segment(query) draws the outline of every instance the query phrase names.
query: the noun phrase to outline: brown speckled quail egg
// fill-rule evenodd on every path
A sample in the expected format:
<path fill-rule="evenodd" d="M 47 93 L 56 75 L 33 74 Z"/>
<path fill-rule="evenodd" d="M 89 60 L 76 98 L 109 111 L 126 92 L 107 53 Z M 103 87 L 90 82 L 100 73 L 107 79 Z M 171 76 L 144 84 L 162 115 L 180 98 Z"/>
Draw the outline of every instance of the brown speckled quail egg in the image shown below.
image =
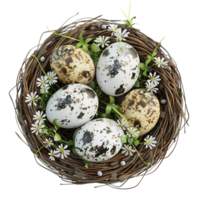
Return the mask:
<path fill-rule="evenodd" d="M 46 114 L 49 121 L 52 123 L 54 119 L 57 119 L 57 123 L 59 127 L 65 128 L 67 129 L 79 127 L 81 126 L 92 119 L 95 115 L 98 108 L 98 104 L 99 104 L 97 95 L 96 94 L 91 88 L 86 85 L 80 84 L 71 84 L 63 87 L 53 94 L 49 100 L 47 104 L 46 110 Z"/>
<path fill-rule="evenodd" d="M 137 80 L 139 73 L 140 70 L 138 66 L 140 61 L 138 54 L 134 48 L 129 44 L 122 42 L 116 42 L 107 47 L 103 52 L 100 57 L 97 65 L 96 72 L 96 76 L 98 84 L 103 92 L 111 96 L 118 96 L 122 95 L 130 90 L 134 85 Z"/>
<path fill-rule="evenodd" d="M 93 80 L 95 73 L 95 68 L 94 63 L 89 54 L 79 48 L 77 50 L 74 46 L 70 45 L 65 45 L 67 46 L 62 46 L 54 50 L 50 57 L 50 64 L 52 71 L 53 71 L 57 74 L 60 81 L 65 84 L 79 83 L 84 84 L 88 84 Z"/>
<path fill-rule="evenodd" d="M 128 93 L 124 98 L 120 106 L 120 113 L 124 115 L 127 119 L 129 123 L 130 126 L 137 127 L 140 132 L 140 136 L 145 134 L 151 130 L 156 124 L 159 118 L 160 114 L 160 106 L 159 102 L 157 98 L 153 93 L 149 92 L 145 89 L 135 89 Z"/>
<path fill-rule="evenodd" d="M 85 160 L 92 162 L 99 162 L 104 161 L 110 159 L 117 154 L 120 150 L 122 146 L 121 138 L 120 137 L 125 134 L 124 133 L 122 129 L 115 121 L 111 119 L 100 118 L 91 121 L 82 126 L 78 132 L 75 138 L 75 145 L 76 151 L 79 156 Z"/>

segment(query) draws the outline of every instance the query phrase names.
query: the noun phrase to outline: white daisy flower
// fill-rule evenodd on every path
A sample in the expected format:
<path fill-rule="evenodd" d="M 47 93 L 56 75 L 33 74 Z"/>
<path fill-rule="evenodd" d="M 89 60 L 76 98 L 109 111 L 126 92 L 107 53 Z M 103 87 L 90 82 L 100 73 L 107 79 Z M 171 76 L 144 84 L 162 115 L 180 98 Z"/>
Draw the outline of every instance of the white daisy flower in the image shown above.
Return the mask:
<path fill-rule="evenodd" d="M 150 82 L 148 81 L 144 84 L 146 84 L 146 88 L 148 92 L 149 91 L 153 93 L 155 93 L 153 92 L 157 93 L 158 88 L 156 88 L 156 85 L 154 85 Z"/>
<path fill-rule="evenodd" d="M 124 29 L 122 33 L 122 29 L 120 28 L 118 28 L 114 35 L 117 37 L 116 40 L 116 41 L 121 42 L 123 39 L 124 41 L 127 40 L 123 37 L 128 37 L 128 34 L 131 32 L 127 32 L 127 29 Z"/>
<path fill-rule="evenodd" d="M 58 153 L 59 157 L 60 155 L 62 159 L 66 158 L 70 153 L 70 150 L 66 150 L 68 146 L 69 145 L 65 145 L 64 148 L 62 143 L 60 146 L 59 144 L 59 146 L 56 150 L 55 152 Z"/>
<path fill-rule="evenodd" d="M 152 149 L 152 147 L 155 147 L 157 142 L 155 139 L 155 137 L 150 136 L 149 138 L 149 134 L 144 140 L 145 140 L 145 143 L 144 143 L 146 146 L 146 148 L 150 147 L 148 148 Z"/>
<path fill-rule="evenodd" d="M 159 75 L 156 76 L 156 72 L 153 73 L 155 74 L 149 73 L 149 76 L 147 76 L 151 79 L 149 81 L 154 85 L 159 85 L 159 81 L 161 80 Z"/>
<path fill-rule="evenodd" d="M 38 97 L 37 92 L 33 93 L 32 91 L 30 94 L 27 94 L 26 101 L 24 102 L 31 102 L 27 105 L 30 106 L 31 106 L 33 102 L 34 106 L 37 106 L 36 101 L 37 103 L 37 99 L 36 98 Z"/>
<path fill-rule="evenodd" d="M 140 133 L 141 132 L 137 131 L 137 129 L 133 127 L 129 127 L 131 128 L 128 128 L 128 130 L 127 134 L 134 137 L 139 135 Z"/>
<path fill-rule="evenodd" d="M 107 40 L 110 38 L 108 37 L 102 36 L 98 36 L 100 37 L 96 38 L 95 42 L 97 43 L 97 46 L 101 46 L 103 49 L 105 44 L 106 47 L 107 46 L 109 45 L 107 44 L 111 42 Z"/>
<path fill-rule="evenodd" d="M 127 124 L 126 120 L 122 119 L 118 120 L 117 121 L 119 126 L 123 128 L 125 128 L 129 127 L 128 122 Z"/>
<path fill-rule="evenodd" d="M 49 139 L 45 139 L 44 144 L 48 144 L 46 146 L 47 149 L 47 147 L 51 147 L 53 145 L 53 141 L 50 137 Z"/>
<path fill-rule="evenodd" d="M 119 42 L 119 45 L 117 45 L 117 51 L 119 54 L 119 56 L 126 56 L 127 54 L 127 49 L 123 43 Z"/>
<path fill-rule="evenodd" d="M 42 76 L 39 78 L 37 78 L 37 84 L 36 82 L 37 86 L 37 87 L 41 87 L 42 85 L 47 84 L 48 80 L 47 82 L 47 76 Z"/>
<path fill-rule="evenodd" d="M 164 68 L 163 64 L 164 65 L 167 65 L 168 63 L 168 61 L 164 61 L 164 56 L 162 59 L 159 57 L 157 58 L 155 58 L 156 65 L 157 63 L 159 68 L 160 67 Z"/>
<path fill-rule="evenodd" d="M 49 87 L 49 86 L 45 84 L 41 86 L 40 94 L 41 93 L 48 93 Z"/>
<path fill-rule="evenodd" d="M 39 121 L 43 122 L 45 120 L 46 114 L 43 114 L 43 111 L 37 111 L 35 115 L 33 115 L 33 120 L 36 120 L 36 122 L 41 122 Z"/>
<path fill-rule="evenodd" d="M 39 134 L 43 132 L 44 125 L 42 125 L 42 122 L 36 122 L 34 125 L 33 123 L 31 129 L 33 134 L 34 132 L 37 136 L 39 132 Z"/>
<path fill-rule="evenodd" d="M 56 73 L 51 71 L 52 72 L 47 72 L 47 78 L 49 85 L 51 85 L 55 83 L 56 83 L 58 78 Z"/>
<path fill-rule="evenodd" d="M 132 146 L 126 145 L 125 144 L 123 148 L 122 146 L 122 152 L 121 153 L 126 155 L 124 156 L 130 156 L 128 155 L 133 156 L 133 153 L 136 151 L 132 149 Z"/>
<path fill-rule="evenodd" d="M 53 161 L 55 161 L 55 157 L 59 157 L 59 155 L 54 152 L 56 151 L 52 150 L 51 149 L 50 153 L 47 154 L 50 155 L 49 159 Z"/>
<path fill-rule="evenodd" d="M 109 31 L 112 31 L 111 35 L 115 35 L 113 34 L 117 32 L 117 29 L 118 25 L 109 25 L 111 26 L 107 28 L 111 30 Z"/>

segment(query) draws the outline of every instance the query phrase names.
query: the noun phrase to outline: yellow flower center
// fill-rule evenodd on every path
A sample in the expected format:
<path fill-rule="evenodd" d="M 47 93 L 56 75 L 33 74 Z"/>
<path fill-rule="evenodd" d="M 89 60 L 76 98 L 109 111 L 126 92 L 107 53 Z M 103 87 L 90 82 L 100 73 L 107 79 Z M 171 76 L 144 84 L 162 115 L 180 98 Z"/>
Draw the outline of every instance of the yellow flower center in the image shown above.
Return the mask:
<path fill-rule="evenodd" d="M 49 77 L 49 80 L 53 79 L 51 78 L 53 77 Z"/>
<path fill-rule="evenodd" d="M 124 48 L 120 47 L 120 51 L 123 51 L 123 49 Z"/>
<path fill-rule="evenodd" d="M 116 32 L 116 30 L 114 29 L 111 30 L 114 32 Z"/>
<path fill-rule="evenodd" d="M 37 129 L 38 130 L 41 128 L 38 126 Z"/>
<path fill-rule="evenodd" d="M 50 155 L 54 156 L 56 154 L 53 153 Z"/>
<path fill-rule="evenodd" d="M 131 131 L 128 132 L 131 134 L 133 134 L 133 132 Z"/>
<path fill-rule="evenodd" d="M 47 144 L 50 144 L 50 141 L 48 141 Z"/>
<path fill-rule="evenodd" d="M 163 63 L 158 63 L 160 65 Z"/>
<path fill-rule="evenodd" d="M 64 149 L 59 150 L 63 153 L 64 151 Z"/>
<path fill-rule="evenodd" d="M 149 87 L 147 88 L 150 90 L 153 88 Z"/>
<path fill-rule="evenodd" d="M 34 101 L 35 99 L 36 98 L 32 98 L 31 101 Z"/>
<path fill-rule="evenodd" d="M 46 87 L 45 87 L 42 89 L 46 90 Z"/>
<path fill-rule="evenodd" d="M 130 148 L 126 148 L 127 151 L 130 151 Z"/>
<path fill-rule="evenodd" d="M 44 81 L 41 81 L 41 84 L 44 84 Z"/>
<path fill-rule="evenodd" d="M 152 78 L 151 77 L 151 81 L 154 81 L 156 79 Z"/>
<path fill-rule="evenodd" d="M 121 122 L 120 126 L 122 127 L 123 125 Z"/>
<path fill-rule="evenodd" d="M 146 144 L 150 144 L 152 142 L 148 140 L 147 139 Z"/>
<path fill-rule="evenodd" d="M 103 41 L 100 43 L 105 44 L 105 42 Z"/>
<path fill-rule="evenodd" d="M 40 118 L 39 116 L 38 120 L 42 120 L 41 116 Z"/>

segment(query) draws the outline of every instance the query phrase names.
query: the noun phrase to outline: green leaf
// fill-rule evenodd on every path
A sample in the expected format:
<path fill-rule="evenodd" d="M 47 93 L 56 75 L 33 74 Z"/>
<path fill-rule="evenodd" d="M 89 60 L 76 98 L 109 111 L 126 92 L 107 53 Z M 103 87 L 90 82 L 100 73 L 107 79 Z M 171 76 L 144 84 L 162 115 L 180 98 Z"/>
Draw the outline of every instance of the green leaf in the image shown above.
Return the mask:
<path fill-rule="evenodd" d="M 102 94 L 102 93 L 101 89 L 97 86 L 95 90 L 96 93 L 98 97 Z"/>
<path fill-rule="evenodd" d="M 94 43 L 92 43 L 91 48 L 92 51 L 95 52 L 99 52 L 100 50 L 100 48 Z"/>
<path fill-rule="evenodd" d="M 143 73 L 144 76 L 147 77 L 147 71 L 149 70 L 145 70 Z"/>
<path fill-rule="evenodd" d="M 83 160 L 84 164 L 85 164 L 85 168 L 88 168 L 88 162 L 85 160 Z"/>
<path fill-rule="evenodd" d="M 76 156 L 78 156 L 78 154 L 77 154 L 75 146 L 73 146 L 72 149 L 73 154 Z"/>
<path fill-rule="evenodd" d="M 83 44 L 82 49 L 87 53 L 88 53 L 88 49 L 87 44 Z"/>
<path fill-rule="evenodd" d="M 94 81 L 92 81 L 87 85 L 93 89 L 95 89 L 96 86 Z"/>
<path fill-rule="evenodd" d="M 90 42 L 93 38 L 87 38 L 85 41 L 86 44 Z"/>
<path fill-rule="evenodd" d="M 105 111 L 106 114 L 109 115 L 110 115 L 110 114 L 112 110 L 111 106 L 109 105 L 107 105 Z"/>
<path fill-rule="evenodd" d="M 54 126 L 53 128 L 49 128 L 48 131 L 48 132 L 52 132 L 52 131 L 56 130 Z"/>
<path fill-rule="evenodd" d="M 38 109 L 42 109 L 43 111 L 43 106 L 39 105 L 38 104 L 36 108 Z"/>
<path fill-rule="evenodd" d="M 121 138 L 122 143 L 127 143 L 127 135 L 123 135 L 119 138 Z"/>
<path fill-rule="evenodd" d="M 147 55 L 147 59 L 151 59 L 151 56 L 149 55 Z"/>
<path fill-rule="evenodd" d="M 113 104 L 115 101 L 114 97 L 110 96 L 109 95 L 110 100 L 110 104 Z"/>
<path fill-rule="evenodd" d="M 79 40 L 84 43 L 84 40 L 82 34 L 83 31 L 82 30 L 79 36 Z"/>
<path fill-rule="evenodd" d="M 81 47 L 83 44 L 84 43 L 80 42 L 76 44 L 76 49 Z"/>
<path fill-rule="evenodd" d="M 128 142 L 130 146 L 134 140 L 133 137 L 128 137 Z"/>
<path fill-rule="evenodd" d="M 155 52 L 154 52 L 152 53 L 152 57 L 154 57 L 158 54 Z"/>
<path fill-rule="evenodd" d="M 66 144 L 69 146 L 73 146 L 74 144 L 73 140 L 68 140 L 70 141 L 65 141 L 65 145 Z"/>
<path fill-rule="evenodd" d="M 73 141 L 75 141 L 75 138 L 77 133 L 80 129 L 81 128 L 77 128 L 74 133 L 73 136 Z"/>
<path fill-rule="evenodd" d="M 143 70 L 145 70 L 145 68 L 146 68 L 144 63 L 139 63 L 139 67 Z"/>
<path fill-rule="evenodd" d="M 55 126 L 58 131 L 59 127 L 59 125 L 58 127 L 56 120 L 58 119 L 54 119 L 53 122 L 54 128 Z"/>
<path fill-rule="evenodd" d="M 140 85 L 139 80 L 137 80 L 134 86 L 135 87 L 140 87 Z"/>
<path fill-rule="evenodd" d="M 120 107 L 119 105 L 118 105 L 111 105 L 111 107 L 117 110 L 118 112 Z"/>
<path fill-rule="evenodd" d="M 61 140 L 61 136 L 57 133 L 55 133 L 54 140 L 55 141 L 60 141 Z"/>
<path fill-rule="evenodd" d="M 140 142 L 138 141 L 140 140 L 134 140 L 134 145 L 137 146 L 138 146 Z"/>
<path fill-rule="evenodd" d="M 107 118 L 107 115 L 105 114 L 100 115 L 104 118 Z"/>
<path fill-rule="evenodd" d="M 146 66 L 146 68 L 151 61 L 151 57 L 150 59 L 146 60 L 145 64 Z"/>

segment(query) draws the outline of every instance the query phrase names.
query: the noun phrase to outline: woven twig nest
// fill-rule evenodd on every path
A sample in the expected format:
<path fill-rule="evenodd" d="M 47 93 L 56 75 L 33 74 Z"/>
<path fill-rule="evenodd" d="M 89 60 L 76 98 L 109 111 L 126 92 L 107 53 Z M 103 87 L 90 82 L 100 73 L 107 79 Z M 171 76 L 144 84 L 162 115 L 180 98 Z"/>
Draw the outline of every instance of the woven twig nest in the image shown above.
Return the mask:
<path fill-rule="evenodd" d="M 153 71 L 160 75 L 161 79 L 158 92 L 156 95 L 159 101 L 166 99 L 168 103 L 160 105 L 160 117 L 157 124 L 148 134 L 156 138 L 157 144 L 155 148 L 151 149 L 146 149 L 144 145 L 138 145 L 137 150 L 145 162 L 152 163 L 148 167 L 140 158 L 137 153 L 132 156 L 126 156 L 120 152 L 112 158 L 106 161 L 98 163 L 88 163 L 88 168 L 85 167 L 83 160 L 79 157 L 70 154 L 67 158 L 63 159 L 58 158 L 54 161 L 49 160 L 49 149 L 43 148 L 39 151 L 35 157 L 37 162 L 39 161 L 50 171 L 56 174 L 64 181 L 74 184 L 96 183 L 107 184 L 112 187 L 116 187 L 113 183 L 126 181 L 129 179 L 139 176 L 144 176 L 159 167 L 171 147 L 175 147 L 179 137 L 180 130 L 184 127 L 188 120 L 186 116 L 188 113 L 185 102 L 185 98 L 180 74 L 175 62 L 163 46 L 159 46 L 157 50 L 157 55 L 164 58 L 169 62 L 168 67 L 162 68 L 152 67 Z M 42 72 L 37 61 L 29 52 L 25 59 L 17 77 L 17 81 L 16 111 L 17 119 L 23 135 L 30 149 L 34 154 L 43 145 L 42 141 L 47 137 L 43 134 L 39 140 L 36 135 L 31 132 L 31 126 L 33 122 L 33 116 L 36 111 L 36 107 L 28 107 L 25 101 L 25 96 L 31 92 L 39 91 L 36 85 L 37 78 L 41 76 Z M 97 17 L 93 19 L 83 19 L 64 26 L 54 32 L 69 36 L 77 39 L 81 31 L 83 31 L 83 37 L 96 39 L 99 36 L 110 36 L 111 32 L 106 28 L 110 24 L 116 24 L 123 29 L 126 28 L 130 33 L 126 41 L 135 48 L 139 55 L 141 62 L 145 62 L 147 56 L 153 52 L 158 43 L 138 30 L 132 27 L 128 27 L 117 23 L 119 21 L 111 21 Z M 39 60 L 43 55 L 46 59 L 41 65 L 46 72 L 50 70 L 49 60 L 52 52 L 57 48 L 64 45 L 76 45 L 77 41 L 72 40 L 53 34 L 51 34 L 42 44 L 37 46 L 33 53 Z M 64 140 L 69 140 L 73 138 L 74 129 L 60 129 L 58 132 Z M 118 106 L 126 94 L 115 98 Z M 104 94 L 103 98 L 107 101 L 110 98 Z M 121 161 L 127 162 L 124 166 L 120 165 Z M 97 175 L 98 170 L 102 172 L 102 176 Z M 138 140 L 142 141 L 145 136 L 141 136 Z M 111 40 L 112 44 L 116 40 Z M 55 149 L 58 145 L 54 144 Z M 183 118 L 184 124 L 182 122 Z"/>

